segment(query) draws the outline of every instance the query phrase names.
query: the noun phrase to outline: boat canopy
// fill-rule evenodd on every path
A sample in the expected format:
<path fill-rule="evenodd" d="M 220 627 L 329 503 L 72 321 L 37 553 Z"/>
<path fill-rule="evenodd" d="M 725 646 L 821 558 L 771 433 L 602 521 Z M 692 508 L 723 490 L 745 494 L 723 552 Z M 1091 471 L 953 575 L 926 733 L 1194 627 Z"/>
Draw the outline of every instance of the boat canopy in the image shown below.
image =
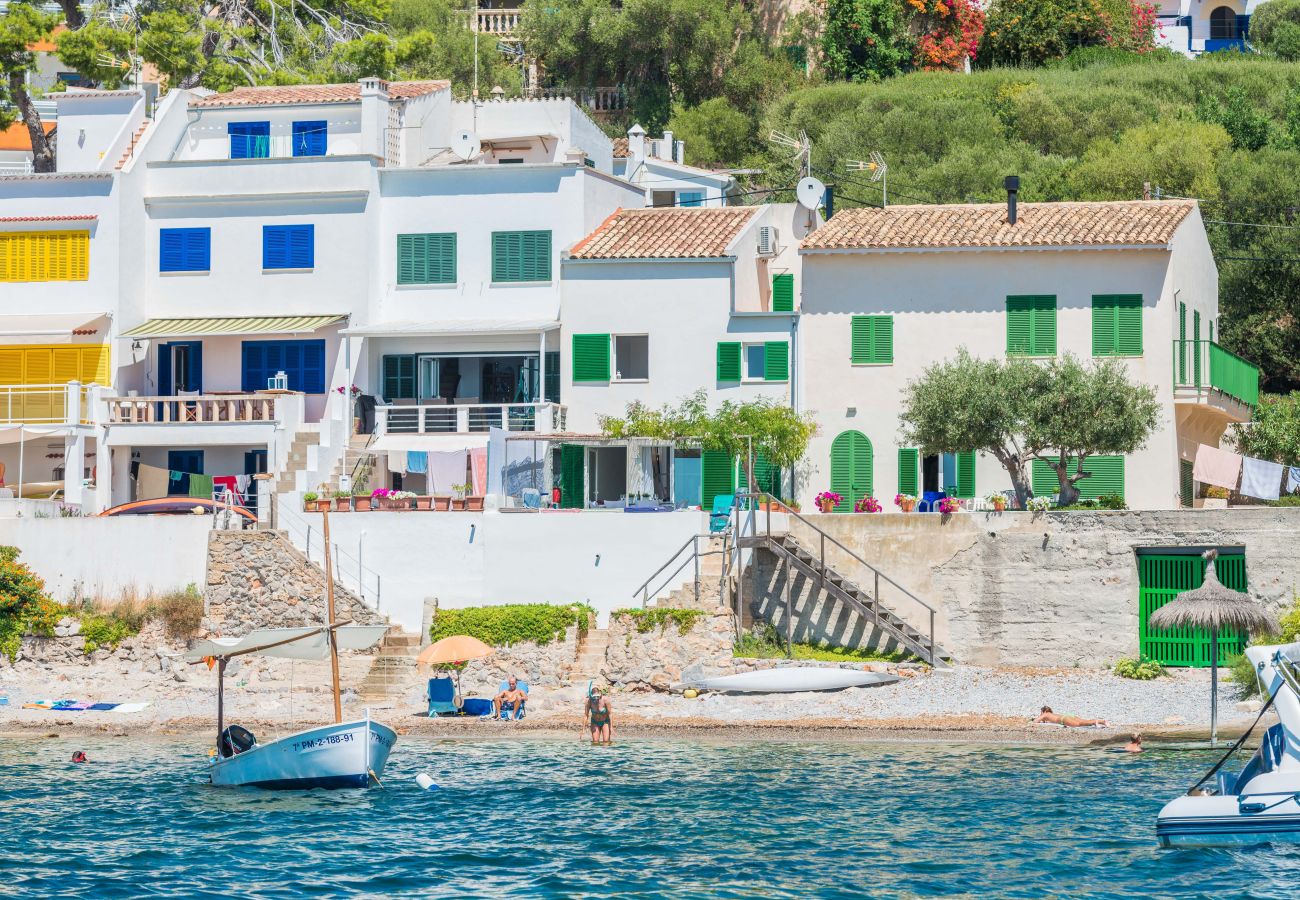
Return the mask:
<path fill-rule="evenodd" d="M 323 626 L 290 628 L 257 629 L 241 637 L 231 638 L 213 638 L 200 641 L 184 655 L 188 662 L 197 662 L 210 657 L 219 658 L 253 654 L 262 656 L 306 660 L 319 660 L 329 658 L 328 629 Z M 378 643 L 389 629 L 387 625 L 353 625 L 336 627 L 337 645 L 340 650 L 366 650 Z"/>

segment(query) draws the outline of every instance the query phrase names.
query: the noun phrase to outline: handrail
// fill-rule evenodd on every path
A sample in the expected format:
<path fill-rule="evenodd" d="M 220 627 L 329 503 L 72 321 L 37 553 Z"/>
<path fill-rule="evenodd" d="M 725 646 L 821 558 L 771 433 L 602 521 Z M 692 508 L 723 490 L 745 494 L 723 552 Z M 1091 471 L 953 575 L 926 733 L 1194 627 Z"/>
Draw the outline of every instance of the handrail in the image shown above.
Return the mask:
<path fill-rule="evenodd" d="M 1258 404 L 1260 371 L 1257 366 L 1213 341 L 1205 339 L 1184 339 L 1174 338 L 1173 343 L 1173 382 L 1175 389 L 1189 388 L 1199 392 L 1214 389 L 1250 406 Z"/>
<path fill-rule="evenodd" d="M 699 535 L 693 535 L 680 547 L 641 585 L 632 593 L 634 600 L 638 595 L 642 595 L 643 607 L 647 605 L 648 599 L 647 589 L 649 584 L 670 565 L 689 547 L 695 546 L 694 556 L 697 561 L 697 577 L 696 581 L 698 593 L 698 545 Z M 682 567 L 678 567 L 678 573 Z"/>

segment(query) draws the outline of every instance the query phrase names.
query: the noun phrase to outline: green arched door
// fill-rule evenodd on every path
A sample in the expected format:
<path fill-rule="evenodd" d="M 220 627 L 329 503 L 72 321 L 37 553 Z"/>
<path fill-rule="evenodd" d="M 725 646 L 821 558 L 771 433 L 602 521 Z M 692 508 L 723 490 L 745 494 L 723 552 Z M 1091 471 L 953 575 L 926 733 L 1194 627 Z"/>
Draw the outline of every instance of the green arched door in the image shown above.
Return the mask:
<path fill-rule="evenodd" d="M 873 450 L 869 439 L 859 431 L 852 430 L 841 433 L 834 439 L 831 450 L 831 490 L 843 497 L 842 501 L 836 508 L 836 512 L 851 512 L 856 501 L 873 493 Z"/>

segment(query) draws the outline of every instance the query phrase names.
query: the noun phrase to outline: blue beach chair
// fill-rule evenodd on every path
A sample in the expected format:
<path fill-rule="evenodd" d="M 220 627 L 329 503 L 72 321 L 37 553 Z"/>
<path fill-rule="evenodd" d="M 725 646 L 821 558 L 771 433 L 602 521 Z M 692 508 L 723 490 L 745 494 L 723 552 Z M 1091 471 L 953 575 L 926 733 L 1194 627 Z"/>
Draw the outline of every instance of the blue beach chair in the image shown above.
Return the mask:
<path fill-rule="evenodd" d="M 500 713 L 500 718 L 507 721 L 511 719 L 518 720 L 524 718 L 525 714 L 526 701 L 519 703 L 519 707 L 516 711 L 513 704 L 502 703 Z M 517 680 L 517 687 L 527 696 L 529 692 L 529 685 L 525 682 L 521 680 Z M 502 691 L 508 690 L 509 686 L 507 681 L 503 681 L 500 686 L 499 690 Z"/>
<path fill-rule="evenodd" d="M 428 715 L 431 718 L 441 715 L 455 715 L 458 711 L 455 701 L 455 687 L 451 676 L 443 676 L 429 679 L 427 694 L 429 702 Z"/>
<path fill-rule="evenodd" d="M 719 533 L 724 531 L 729 527 L 731 511 L 735 503 L 735 495 L 715 495 L 710 515 L 709 526 L 710 533 Z"/>

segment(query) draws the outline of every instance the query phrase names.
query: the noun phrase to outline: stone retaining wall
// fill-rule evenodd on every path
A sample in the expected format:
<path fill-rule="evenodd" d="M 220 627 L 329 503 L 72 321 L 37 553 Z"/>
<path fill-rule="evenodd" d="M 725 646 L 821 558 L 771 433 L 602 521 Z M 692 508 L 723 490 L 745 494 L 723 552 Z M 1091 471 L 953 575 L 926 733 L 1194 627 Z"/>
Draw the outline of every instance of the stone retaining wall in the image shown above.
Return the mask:
<path fill-rule="evenodd" d="M 320 624 L 326 620 L 325 578 L 322 570 L 303 556 L 282 533 L 270 531 L 213 531 L 209 540 L 209 554 L 205 595 L 205 628 L 211 631 L 237 635 L 259 627 L 282 627 Z M 335 587 L 336 618 L 361 624 L 379 624 L 386 621 L 336 580 Z"/>
<path fill-rule="evenodd" d="M 728 669 L 732 664 L 732 651 L 735 632 L 734 617 L 726 607 L 718 607 L 696 620 L 684 633 L 672 620 L 644 632 L 639 631 L 636 618 L 616 611 L 610 615 L 609 643 L 601 676 L 617 688 L 666 690 L 671 685 L 682 680 L 683 672 L 693 666 L 711 667 L 711 670 Z"/>
<path fill-rule="evenodd" d="M 556 687 L 565 682 L 572 671 L 577 654 L 578 630 L 574 625 L 566 629 L 564 638 L 543 645 L 527 642 L 497 649 L 492 656 L 468 663 L 461 677 L 464 696 L 493 697 L 499 691 L 500 685 L 512 675 L 527 682 L 530 687 Z"/>
<path fill-rule="evenodd" d="M 1001 513 L 816 515 L 813 522 L 937 609 L 936 640 L 962 663 L 1016 665 L 1105 665 L 1138 652 L 1138 550 L 1245 548 L 1249 594 L 1276 614 L 1290 605 L 1300 584 L 1300 508 L 1242 508 L 1238 509 L 1046 513 L 1010 512 Z M 866 648 L 880 643 L 870 623 L 816 590 L 816 580 L 797 577 L 791 578 L 796 639 Z M 756 566 L 744 578 L 746 612 L 784 628 L 784 578 L 771 554 L 759 551 Z M 828 543 L 828 564 L 870 592 L 874 584 L 868 570 Z M 882 600 L 918 628 L 929 628 L 925 610 L 885 585 Z M 796 520 L 790 530 L 804 545 L 818 551 L 820 536 Z"/>

